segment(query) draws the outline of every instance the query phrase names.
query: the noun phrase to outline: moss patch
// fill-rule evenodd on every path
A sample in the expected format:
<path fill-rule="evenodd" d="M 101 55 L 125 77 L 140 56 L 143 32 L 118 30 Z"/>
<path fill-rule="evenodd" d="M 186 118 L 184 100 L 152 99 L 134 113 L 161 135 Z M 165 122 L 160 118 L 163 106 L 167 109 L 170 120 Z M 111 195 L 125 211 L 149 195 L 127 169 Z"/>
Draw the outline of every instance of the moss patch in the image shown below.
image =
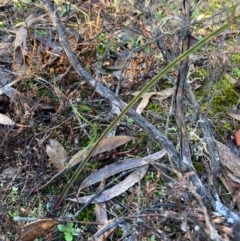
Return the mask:
<path fill-rule="evenodd" d="M 226 112 L 228 108 L 232 107 L 238 103 L 238 97 L 234 89 L 234 85 L 225 77 L 223 77 L 219 84 L 213 86 L 213 90 L 212 93 L 214 94 L 214 98 L 212 104 L 211 114 L 215 114 L 221 112 Z"/>

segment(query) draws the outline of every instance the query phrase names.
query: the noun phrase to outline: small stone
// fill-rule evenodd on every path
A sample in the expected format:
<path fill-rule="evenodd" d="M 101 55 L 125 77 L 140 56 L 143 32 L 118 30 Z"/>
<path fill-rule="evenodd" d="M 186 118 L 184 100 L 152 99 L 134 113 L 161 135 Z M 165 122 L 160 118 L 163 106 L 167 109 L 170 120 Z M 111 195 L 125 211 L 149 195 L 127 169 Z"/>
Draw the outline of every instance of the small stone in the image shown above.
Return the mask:
<path fill-rule="evenodd" d="M 2 171 L 2 176 L 6 178 L 12 178 L 17 177 L 20 173 L 21 175 L 22 169 L 20 168 L 15 168 L 9 167 L 11 168 L 7 168 Z"/>

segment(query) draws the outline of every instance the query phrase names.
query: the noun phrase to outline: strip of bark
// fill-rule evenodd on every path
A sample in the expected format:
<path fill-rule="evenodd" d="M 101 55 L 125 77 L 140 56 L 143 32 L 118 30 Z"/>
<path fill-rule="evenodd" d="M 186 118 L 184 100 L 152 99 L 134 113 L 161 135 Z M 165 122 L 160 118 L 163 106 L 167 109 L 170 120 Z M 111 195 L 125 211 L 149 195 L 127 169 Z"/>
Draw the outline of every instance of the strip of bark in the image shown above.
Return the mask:
<path fill-rule="evenodd" d="M 183 60 L 180 66 L 178 74 L 177 85 L 175 97 L 175 104 L 176 114 L 175 118 L 177 123 L 180 134 L 180 149 L 182 162 L 187 162 L 188 164 L 186 165 L 191 165 L 193 169 L 191 158 L 191 153 L 188 140 L 187 130 L 185 122 L 184 114 L 185 112 L 183 103 L 185 88 L 185 84 L 187 79 L 188 69 L 188 58 L 184 59 L 186 60 Z M 182 53 L 186 51 L 189 47 L 190 43 L 190 37 L 189 30 L 185 30 L 185 36 L 182 42 Z"/>

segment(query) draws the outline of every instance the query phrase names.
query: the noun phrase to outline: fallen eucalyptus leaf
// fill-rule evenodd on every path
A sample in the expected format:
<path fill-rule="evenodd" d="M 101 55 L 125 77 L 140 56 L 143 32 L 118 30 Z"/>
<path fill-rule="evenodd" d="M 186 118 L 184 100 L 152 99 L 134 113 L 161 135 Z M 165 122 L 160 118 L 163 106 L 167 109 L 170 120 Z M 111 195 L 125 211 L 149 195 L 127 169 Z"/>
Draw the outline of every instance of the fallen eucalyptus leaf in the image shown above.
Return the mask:
<path fill-rule="evenodd" d="M 49 157 L 52 162 L 57 168 L 60 172 L 61 171 L 65 168 L 66 164 L 65 162 L 67 158 L 67 153 L 65 149 L 63 147 L 57 140 L 51 139 L 50 140 L 50 145 L 47 145 L 46 147 L 46 151 Z"/>
<path fill-rule="evenodd" d="M 157 95 L 159 96 L 161 100 L 167 99 L 169 97 L 173 94 L 175 89 L 173 88 L 169 88 L 167 89 L 162 90 L 164 91 L 158 92 L 149 92 L 144 94 L 141 101 L 136 110 L 137 113 L 139 114 L 143 113 L 142 112 L 148 104 L 150 99 L 153 95 Z M 136 92 L 132 95 L 134 95 L 138 94 L 138 92 Z"/>
<path fill-rule="evenodd" d="M 98 182 L 100 182 L 109 177 L 121 172 L 148 164 L 161 158 L 166 154 L 166 150 L 164 149 L 160 151 L 150 155 L 143 158 L 134 158 L 126 159 L 122 161 L 115 163 L 109 165 L 105 167 L 98 170 L 87 177 L 82 183 L 79 189 L 80 190 L 81 190 Z"/>
<path fill-rule="evenodd" d="M 37 221 L 26 225 L 21 228 L 21 241 L 32 241 L 38 238 L 42 235 L 43 235 L 45 231 L 46 231 L 52 227 L 59 223 L 59 221 L 54 219 L 42 219 L 44 220 L 39 220 Z"/>
<path fill-rule="evenodd" d="M 103 226 L 104 227 L 107 222 L 108 224 L 108 218 L 107 211 L 106 202 L 101 202 L 103 203 L 96 203 L 95 206 L 95 211 L 96 221 L 99 223 L 101 223 L 101 225 L 98 225 L 98 230 L 101 230 Z M 105 241 L 114 230 L 116 228 L 112 228 L 112 229 L 107 232 L 106 232 L 97 238 L 96 241 Z"/>
<path fill-rule="evenodd" d="M 115 137 L 110 137 L 103 140 L 99 145 L 94 154 L 95 155 L 105 152 L 110 151 L 126 143 L 131 140 L 132 140 L 136 139 L 134 137 L 126 136 L 113 136 Z M 87 156 L 91 149 L 91 146 L 89 149 L 82 153 L 82 150 L 78 152 L 73 156 L 69 162 L 70 164 L 71 162 L 71 166 L 74 166 L 84 160 L 86 156 Z M 94 147 L 94 144 L 93 145 Z"/>
<path fill-rule="evenodd" d="M 15 124 L 14 121 L 13 121 L 8 117 L 7 116 L 0 113 L 0 124 L 6 125 L 10 125 L 10 126 Z"/>
<path fill-rule="evenodd" d="M 126 191 L 136 183 L 140 181 L 145 175 L 147 171 L 149 165 L 144 165 L 146 166 L 143 166 L 134 171 L 125 178 L 125 179 L 114 186 L 113 187 L 106 190 L 98 196 L 96 198 L 93 202 L 94 203 L 99 203 L 108 201 L 117 196 L 118 196 Z M 81 203 L 85 203 L 89 201 L 94 195 L 88 195 L 90 196 L 86 196 L 78 198 L 68 199 L 74 202 Z"/>

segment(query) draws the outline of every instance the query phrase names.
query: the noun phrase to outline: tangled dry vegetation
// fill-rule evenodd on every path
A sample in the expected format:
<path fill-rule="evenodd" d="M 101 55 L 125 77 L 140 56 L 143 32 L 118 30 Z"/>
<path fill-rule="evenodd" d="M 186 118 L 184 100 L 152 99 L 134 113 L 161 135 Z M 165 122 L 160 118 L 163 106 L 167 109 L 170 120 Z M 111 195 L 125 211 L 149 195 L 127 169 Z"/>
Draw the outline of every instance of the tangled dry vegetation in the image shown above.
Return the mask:
<path fill-rule="evenodd" d="M 47 1 L 15 0 L 1 3 L 0 10 L 0 183 L 1 190 L 0 217 L 0 240 L 7 240 L 142 240 L 240 240 L 239 194 L 240 156 L 239 152 L 240 140 L 238 136 L 240 116 L 239 97 L 240 75 L 240 54 L 239 7 L 236 2 L 211 0 L 201 1 L 133 1 L 129 0 Z M 213 37 L 156 82 L 118 123 L 92 154 L 88 163 L 86 157 L 91 154 L 91 149 L 104 131 L 129 102 L 162 70 L 179 56 L 229 20 L 229 28 Z M 83 170 L 79 173 L 78 168 L 82 164 Z M 74 178 L 74 183 L 68 182 Z"/>

